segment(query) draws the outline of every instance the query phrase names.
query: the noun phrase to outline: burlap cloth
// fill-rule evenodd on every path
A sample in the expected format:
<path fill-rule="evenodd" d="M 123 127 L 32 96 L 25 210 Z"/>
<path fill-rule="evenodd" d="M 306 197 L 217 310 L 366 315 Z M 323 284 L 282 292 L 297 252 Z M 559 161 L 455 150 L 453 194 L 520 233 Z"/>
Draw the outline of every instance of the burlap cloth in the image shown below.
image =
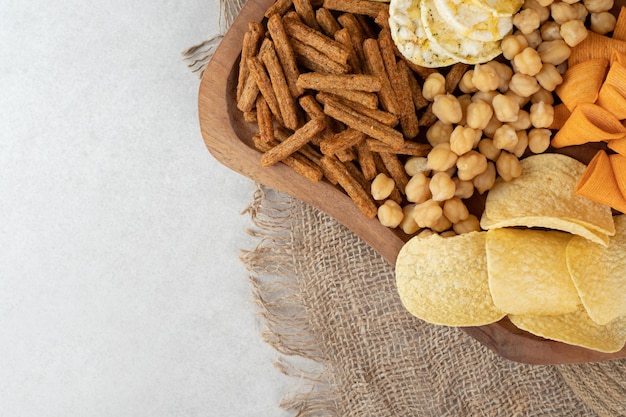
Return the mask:
<path fill-rule="evenodd" d="M 295 411 L 298 416 L 399 416 L 594 416 L 609 417 L 626 416 L 626 359 L 579 365 L 539 366 L 511 362 L 497 355 L 458 329 L 428 324 L 410 315 L 402 306 L 395 290 L 393 267 L 363 241 L 329 216 L 296 199 L 259 185 L 247 210 L 254 225 L 251 231 L 254 249 L 243 251 L 242 260 L 253 275 L 251 282 L 253 293 L 264 327 L 263 338 L 283 356 L 275 363 L 279 370 L 295 378 L 297 388 L 280 405 Z M 221 0 L 220 34 L 182 53 L 194 73 L 202 74 L 225 30 L 229 27 L 245 0 Z"/>

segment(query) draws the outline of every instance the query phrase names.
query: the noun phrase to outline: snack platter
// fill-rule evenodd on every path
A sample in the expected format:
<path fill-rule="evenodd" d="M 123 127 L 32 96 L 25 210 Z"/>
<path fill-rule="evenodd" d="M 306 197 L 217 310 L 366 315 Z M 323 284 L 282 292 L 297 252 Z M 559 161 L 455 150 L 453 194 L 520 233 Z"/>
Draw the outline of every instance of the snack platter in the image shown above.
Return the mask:
<path fill-rule="evenodd" d="M 282 163 L 263 168 L 261 161 L 263 154 L 254 147 L 253 137 L 258 131 L 257 126 L 244 120 L 243 114 L 237 107 L 236 93 L 242 44 L 249 22 L 263 21 L 265 10 L 273 4 L 274 0 L 249 0 L 227 32 L 204 73 L 199 92 L 199 118 L 204 141 L 211 154 L 220 162 L 231 169 L 255 181 L 295 197 L 330 215 L 364 240 L 391 264 L 395 264 L 397 256 L 409 237 L 402 232 L 384 226 L 375 218 L 366 218 L 350 197 L 328 182 L 311 182 Z M 614 353 L 605 353 L 537 337 L 518 328 L 505 318 L 495 323 L 473 327 L 461 327 L 465 332 L 496 353 L 510 360 L 533 364 L 556 364 L 594 362 L 626 357 L 626 348 Z M 592 156 L 576 155 L 577 159 L 587 163 Z"/>

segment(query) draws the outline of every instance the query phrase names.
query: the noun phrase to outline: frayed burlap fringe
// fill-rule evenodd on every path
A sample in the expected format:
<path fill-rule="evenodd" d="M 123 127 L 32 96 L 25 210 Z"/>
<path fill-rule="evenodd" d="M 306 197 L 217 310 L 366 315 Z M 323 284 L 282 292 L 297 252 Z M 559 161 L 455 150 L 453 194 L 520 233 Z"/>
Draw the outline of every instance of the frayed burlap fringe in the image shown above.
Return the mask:
<path fill-rule="evenodd" d="M 248 210 L 254 225 L 252 236 L 257 246 L 242 254 L 242 260 L 254 276 L 251 280 L 255 300 L 264 325 L 263 338 L 282 355 L 275 365 L 280 371 L 297 379 L 301 385 L 281 405 L 303 417 L 316 416 L 455 416 L 620 416 L 615 399 L 607 409 L 606 395 L 623 395 L 623 379 L 614 384 L 616 392 L 603 391 L 607 368 L 601 372 L 581 366 L 534 366 L 510 362 L 496 355 L 458 329 L 424 323 L 406 312 L 396 295 L 393 269 L 365 243 L 330 217 L 295 199 L 260 186 Z M 595 403 L 584 403 L 576 394 L 585 390 L 594 391 L 599 400 Z M 577 381 L 598 380 L 593 387 L 586 383 L 574 390 L 567 384 L 572 378 Z"/>
<path fill-rule="evenodd" d="M 219 34 L 216 34 L 209 39 L 202 42 L 187 49 L 182 52 L 183 58 L 189 68 L 201 78 L 205 70 L 217 47 L 221 41 L 225 32 L 232 24 L 241 9 L 245 4 L 247 0 L 220 0 L 219 23 Z"/>

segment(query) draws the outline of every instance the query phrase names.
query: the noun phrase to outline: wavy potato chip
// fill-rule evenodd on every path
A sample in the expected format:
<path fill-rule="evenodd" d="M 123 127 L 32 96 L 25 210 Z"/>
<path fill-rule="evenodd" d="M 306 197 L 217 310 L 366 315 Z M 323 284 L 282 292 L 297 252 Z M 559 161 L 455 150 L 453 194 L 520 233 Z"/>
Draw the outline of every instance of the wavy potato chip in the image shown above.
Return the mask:
<path fill-rule="evenodd" d="M 404 307 L 412 314 L 425 321 L 435 324 L 454 326 L 477 326 L 496 322 L 506 315 L 495 307 L 489 290 L 485 249 L 486 234 L 482 232 L 471 232 L 466 234 L 444 238 L 438 235 L 433 235 L 425 238 L 415 237 L 408 241 L 401 250 L 396 261 L 396 282 L 399 295 Z"/>
<path fill-rule="evenodd" d="M 486 245 L 487 264 L 489 279 L 489 286 L 495 306 L 508 314 L 529 315 L 553 315 L 570 313 L 578 309 L 581 301 L 570 275 L 566 259 L 566 248 L 573 235 L 564 232 L 526 229 L 495 229 L 487 232 Z"/>
<path fill-rule="evenodd" d="M 623 316 L 604 326 L 595 323 L 588 315 L 583 307 L 574 312 L 562 315 L 545 316 L 517 315 L 509 315 L 510 321 L 519 328 L 535 335 L 548 339 L 586 348 L 608 353 L 616 352 L 622 349 L 626 343 L 626 316 Z"/>
<path fill-rule="evenodd" d="M 622 316 L 626 316 L 626 215 L 615 216 L 616 235 L 610 240 L 608 248 L 602 247 L 579 237 L 573 238 L 569 243 L 566 250 L 567 266 L 584 306 L 591 320 L 600 325 L 605 325 Z"/>
<path fill-rule="evenodd" d="M 522 160 L 522 176 L 508 182 L 498 179 L 488 194 L 483 215 L 480 223 L 482 228 L 486 230 L 504 227 L 519 226 L 548 228 L 573 233 L 605 246 L 609 243 L 607 238 L 615 233 L 611 208 L 575 194 L 575 190 L 578 180 L 582 175 L 586 166 L 573 158 L 559 154 L 542 154 L 531 156 Z"/>

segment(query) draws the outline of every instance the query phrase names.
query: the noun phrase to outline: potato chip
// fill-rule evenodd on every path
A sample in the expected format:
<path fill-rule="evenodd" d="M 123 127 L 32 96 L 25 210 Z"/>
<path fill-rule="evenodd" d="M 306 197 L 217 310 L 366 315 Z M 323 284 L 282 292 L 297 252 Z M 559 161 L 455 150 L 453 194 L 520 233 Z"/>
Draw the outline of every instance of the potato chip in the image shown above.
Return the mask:
<path fill-rule="evenodd" d="M 623 348 L 626 342 L 626 316 L 623 316 L 604 326 L 594 323 L 582 307 L 576 311 L 565 315 L 545 316 L 539 316 L 509 315 L 510 321 L 517 327 L 540 337 L 607 353 L 617 352 Z"/>
<path fill-rule="evenodd" d="M 569 271 L 585 308 L 591 320 L 600 325 L 605 325 L 622 316 L 626 316 L 626 264 L 626 215 L 619 215 L 614 218 L 616 233 L 609 243 L 608 247 L 602 247 L 579 237 L 573 238 L 569 243 L 566 250 L 567 263 Z"/>
<path fill-rule="evenodd" d="M 481 219 L 481 227 L 486 230 L 502 227 L 516 226 L 541 227 L 573 233 L 606 246 L 608 242 L 608 236 L 612 236 L 615 232 L 612 215 L 610 207 L 577 195 L 575 191 L 576 185 L 586 166 L 573 158 L 559 154 L 538 154 L 521 160 L 522 175 L 509 183 L 499 178 L 487 196 L 485 210 Z"/>
<path fill-rule="evenodd" d="M 396 282 L 401 301 L 410 313 L 425 321 L 435 324 L 454 326 L 477 326 L 495 322 L 504 317 L 504 313 L 497 309 L 493 303 L 488 284 L 485 248 L 486 233 L 482 232 L 469 233 L 445 238 L 435 234 L 428 237 L 414 237 L 402 247 L 396 262 Z"/>
<path fill-rule="evenodd" d="M 486 245 L 487 264 L 489 279 L 489 286 L 495 306 L 508 314 L 529 315 L 554 315 L 570 313 L 578 309 L 581 302 L 567 267 L 566 256 L 566 248 L 573 235 L 564 232 L 527 229 L 494 229 L 487 232 Z"/>

